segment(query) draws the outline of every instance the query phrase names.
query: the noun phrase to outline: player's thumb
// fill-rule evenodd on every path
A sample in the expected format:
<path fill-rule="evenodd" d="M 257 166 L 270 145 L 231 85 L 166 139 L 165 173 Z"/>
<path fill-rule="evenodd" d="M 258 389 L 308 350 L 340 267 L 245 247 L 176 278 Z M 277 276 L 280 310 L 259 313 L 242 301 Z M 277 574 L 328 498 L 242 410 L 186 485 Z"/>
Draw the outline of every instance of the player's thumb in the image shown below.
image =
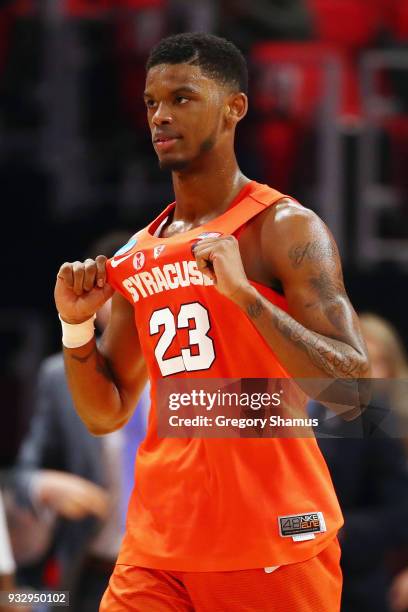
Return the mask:
<path fill-rule="evenodd" d="M 105 283 L 105 284 L 102 288 L 94 287 L 89 293 L 81 295 L 82 302 L 82 306 L 86 308 L 90 312 L 95 313 L 113 296 L 114 290 L 109 284 Z"/>
<path fill-rule="evenodd" d="M 105 283 L 104 287 L 102 289 L 105 300 L 106 301 L 112 297 L 115 292 L 115 290 L 109 283 Z"/>

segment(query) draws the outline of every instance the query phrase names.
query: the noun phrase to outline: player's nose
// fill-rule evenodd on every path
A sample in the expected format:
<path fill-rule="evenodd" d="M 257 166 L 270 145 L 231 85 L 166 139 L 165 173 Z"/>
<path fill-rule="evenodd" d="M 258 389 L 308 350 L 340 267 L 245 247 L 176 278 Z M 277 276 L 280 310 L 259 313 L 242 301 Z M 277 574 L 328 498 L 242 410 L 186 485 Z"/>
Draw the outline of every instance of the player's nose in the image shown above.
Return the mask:
<path fill-rule="evenodd" d="M 157 126 L 168 124 L 170 124 L 174 121 L 167 105 L 162 103 L 158 105 L 157 109 L 152 118 L 153 124 Z"/>

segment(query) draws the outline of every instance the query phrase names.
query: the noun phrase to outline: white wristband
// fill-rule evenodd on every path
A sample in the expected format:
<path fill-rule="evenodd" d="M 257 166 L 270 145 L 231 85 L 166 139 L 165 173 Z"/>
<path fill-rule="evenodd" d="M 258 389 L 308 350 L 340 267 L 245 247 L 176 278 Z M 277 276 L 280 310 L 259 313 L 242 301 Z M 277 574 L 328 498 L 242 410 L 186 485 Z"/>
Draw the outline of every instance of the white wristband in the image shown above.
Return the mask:
<path fill-rule="evenodd" d="M 59 314 L 59 318 L 62 326 L 62 342 L 65 348 L 77 348 L 86 344 L 94 337 L 94 321 L 96 317 L 96 314 L 84 322 L 77 324 L 70 324 L 64 321 Z"/>

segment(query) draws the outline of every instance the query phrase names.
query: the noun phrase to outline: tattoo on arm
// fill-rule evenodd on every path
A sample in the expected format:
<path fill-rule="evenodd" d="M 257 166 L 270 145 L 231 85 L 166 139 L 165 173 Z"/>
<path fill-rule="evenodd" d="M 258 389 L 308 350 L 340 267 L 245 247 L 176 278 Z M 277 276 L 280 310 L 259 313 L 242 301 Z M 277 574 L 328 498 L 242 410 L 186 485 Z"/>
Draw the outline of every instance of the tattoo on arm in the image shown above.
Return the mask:
<path fill-rule="evenodd" d="M 293 346 L 306 353 L 311 363 L 321 372 L 334 378 L 357 378 L 366 375 L 369 368 L 365 354 L 349 344 L 346 331 L 349 325 L 347 311 L 348 298 L 345 289 L 336 245 L 330 236 L 328 240 L 322 239 L 299 242 L 292 245 L 288 252 L 289 261 L 293 269 L 306 268 L 300 272 L 316 297 L 308 307 L 312 306 L 318 308 L 320 312 L 331 324 L 338 333 L 336 338 L 328 337 L 305 327 L 284 311 L 274 306 L 268 307 L 260 295 L 246 307 L 247 315 L 255 322 L 258 318 L 262 321 L 257 327 L 267 328 L 272 326 Z M 265 310 L 268 315 L 267 319 L 260 319 Z"/>
<path fill-rule="evenodd" d="M 351 347 L 343 343 L 322 336 L 305 328 L 291 317 L 283 311 L 273 315 L 274 324 L 283 336 L 306 352 L 314 365 L 324 372 L 334 377 L 345 378 L 362 376 L 368 369 L 365 364 L 365 360 Z"/>
<path fill-rule="evenodd" d="M 334 277 L 323 270 L 319 275 L 311 278 L 310 283 L 319 298 L 319 303 L 326 317 L 336 330 L 342 333 L 345 327 L 344 308 L 344 301 L 348 300 L 344 286 L 342 276 L 339 274 Z"/>
<path fill-rule="evenodd" d="M 312 363 L 323 372 L 337 378 L 353 378 L 360 377 L 367 372 L 368 368 L 364 358 L 354 349 L 343 342 L 330 339 L 307 329 L 282 310 L 278 309 L 272 313 L 272 320 L 275 327 L 286 339 L 307 353 Z M 255 302 L 247 307 L 248 316 L 254 321 L 266 310 L 261 298 L 257 298 Z"/>
<path fill-rule="evenodd" d="M 307 260 L 312 263 L 321 264 L 326 260 L 322 266 L 312 268 L 311 275 L 308 281 L 314 292 L 317 294 L 319 307 L 328 320 L 338 332 L 343 333 L 345 328 L 344 311 L 344 303 L 348 300 L 344 286 L 343 278 L 340 266 L 337 264 L 336 259 L 337 252 L 335 244 L 331 241 L 323 244 L 319 241 L 310 241 L 306 243 L 298 243 L 292 246 L 288 254 L 293 268 L 297 269 Z M 328 262 L 330 265 L 330 271 L 326 270 Z"/>
<path fill-rule="evenodd" d="M 297 243 L 292 245 L 288 253 L 293 268 L 298 268 L 303 264 L 305 260 L 316 262 L 320 261 L 326 258 L 332 258 L 336 253 L 336 248 L 333 243 L 324 244 L 319 240 L 311 241 L 304 243 Z"/>
<path fill-rule="evenodd" d="M 82 364 L 88 362 L 91 357 L 95 354 L 96 356 L 96 360 L 95 367 L 97 372 L 110 382 L 113 382 L 113 374 L 106 358 L 103 358 L 97 350 L 96 343 L 92 348 L 89 353 L 81 357 L 80 355 L 70 354 L 71 359 L 75 360 Z"/>
<path fill-rule="evenodd" d="M 256 298 L 255 302 L 251 304 L 247 307 L 247 311 L 248 315 L 251 319 L 256 319 L 261 315 L 264 310 L 264 307 L 260 298 Z"/>

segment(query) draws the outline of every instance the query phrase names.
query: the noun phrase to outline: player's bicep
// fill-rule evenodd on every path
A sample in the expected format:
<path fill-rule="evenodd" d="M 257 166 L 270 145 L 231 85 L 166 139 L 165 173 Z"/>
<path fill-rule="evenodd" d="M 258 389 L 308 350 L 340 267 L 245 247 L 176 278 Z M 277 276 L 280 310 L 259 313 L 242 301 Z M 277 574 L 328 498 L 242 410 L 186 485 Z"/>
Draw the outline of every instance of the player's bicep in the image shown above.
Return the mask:
<path fill-rule="evenodd" d="M 147 372 L 134 317 L 134 310 L 130 303 L 116 291 L 112 299 L 112 308 L 109 322 L 104 332 L 100 346 L 100 352 L 105 358 L 110 369 L 123 401 L 127 405 L 134 407 L 147 381 Z"/>
<path fill-rule="evenodd" d="M 358 324 L 357 317 L 344 288 L 341 281 L 329 271 L 321 271 L 316 274 L 311 273 L 307 278 L 301 278 L 296 281 L 294 277 L 286 279 L 283 285 L 288 304 L 289 312 L 296 320 L 309 329 L 331 338 L 353 344 Z"/>
<path fill-rule="evenodd" d="M 289 312 L 296 320 L 309 329 L 325 336 L 345 342 L 359 350 L 363 346 L 358 319 L 345 290 L 340 258 L 336 244 L 330 232 L 323 222 L 310 210 L 294 210 L 292 215 L 288 214 L 280 225 L 280 238 L 279 257 L 274 259 L 288 304 Z"/>

